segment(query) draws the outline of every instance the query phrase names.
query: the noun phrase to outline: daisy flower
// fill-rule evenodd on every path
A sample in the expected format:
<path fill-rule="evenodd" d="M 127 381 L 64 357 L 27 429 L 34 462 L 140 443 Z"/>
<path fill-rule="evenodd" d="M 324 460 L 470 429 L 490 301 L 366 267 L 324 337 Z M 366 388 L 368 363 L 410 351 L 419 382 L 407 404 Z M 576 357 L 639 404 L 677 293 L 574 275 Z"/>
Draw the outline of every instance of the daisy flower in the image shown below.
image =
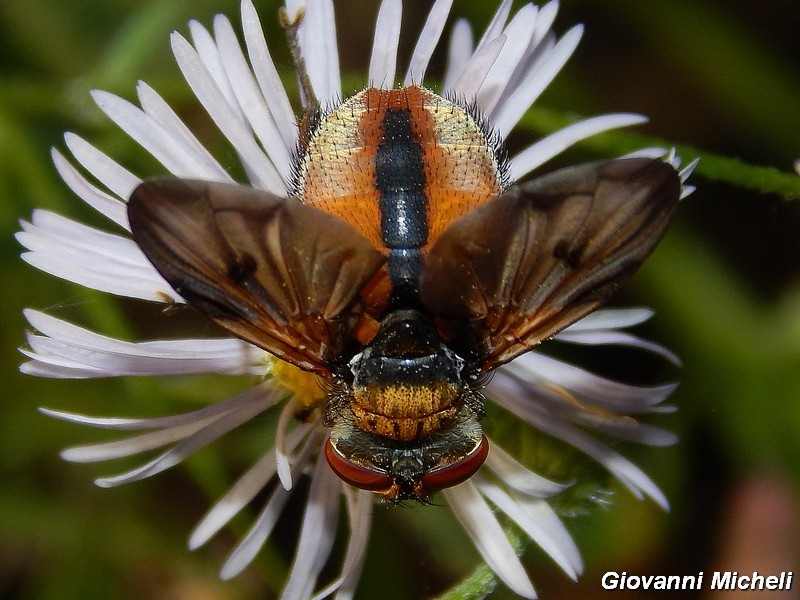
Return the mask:
<path fill-rule="evenodd" d="M 256 375 L 262 378 L 253 388 L 193 412 L 158 418 L 95 417 L 44 408 L 43 413 L 74 424 L 122 432 L 119 440 L 65 449 L 62 458 L 76 462 L 100 462 L 152 452 L 154 456 L 133 470 L 96 480 L 104 488 L 148 478 L 180 463 L 191 454 L 265 412 L 278 418 L 274 442 L 214 505 L 190 535 L 190 548 L 202 546 L 250 503 L 263 502 L 253 524 L 222 566 L 221 577 L 233 578 L 251 562 L 269 538 L 300 477 L 310 477 L 305 507 L 299 538 L 283 599 L 354 595 L 366 552 L 376 495 L 347 485 L 331 470 L 323 454 L 330 433 L 318 413 L 306 410 L 325 395 L 311 377 L 254 346 L 236 338 L 180 339 L 133 342 L 114 339 L 29 308 L 25 313 L 31 327 L 22 372 L 41 377 L 78 378 L 204 374 Z M 250 187 L 279 196 L 290 194 L 295 181 L 299 123 L 272 57 L 251 0 L 241 3 L 243 44 L 227 17 L 218 14 L 210 30 L 194 21 L 189 24 L 190 39 L 173 32 L 171 50 L 187 83 L 238 156 Z M 498 369 L 483 391 L 489 401 L 533 427 L 573 447 L 599 463 L 640 499 L 647 496 L 666 509 L 668 500 L 645 473 L 591 433 L 644 444 L 667 445 L 676 441 L 669 433 L 638 423 L 632 416 L 660 411 L 675 385 L 637 386 L 613 381 L 538 352 L 529 352 Z M 74 193 L 111 222 L 106 232 L 48 211 L 38 209 L 18 234 L 26 262 L 52 275 L 110 294 L 178 306 L 185 300 L 160 276 L 131 237 L 126 203 L 142 179 L 74 133 L 64 135 L 68 155 L 54 148 L 52 155 L 59 174 Z M 575 26 L 559 37 L 552 29 L 559 5 L 554 1 L 540 7 L 528 3 L 512 15 L 511 0 L 504 0 L 478 40 L 466 20 L 457 20 L 449 35 L 446 68 L 438 94 L 471 107 L 501 143 L 570 57 L 581 38 L 582 26 Z M 441 493 L 488 565 L 510 589 L 526 599 L 537 595 L 501 524 L 512 520 L 574 580 L 583 571 L 579 551 L 549 501 L 574 483 L 552 481 L 528 469 L 494 441 L 483 469 L 470 479 Z M 105 114 L 177 178 L 232 183 L 234 179 L 155 90 L 142 81 L 137 85 L 138 105 L 106 92 L 94 91 L 92 97 Z M 300 76 L 303 110 L 315 102 L 324 108 L 338 105 L 343 97 L 332 0 L 286 0 L 285 15 L 293 24 L 295 53 L 304 63 Z M 435 0 L 404 72 L 397 73 L 402 1 L 383 0 L 378 13 L 367 83 L 380 89 L 423 84 L 433 51 L 440 44 L 453 0 Z M 678 359 L 666 349 L 624 331 L 652 316 L 646 309 L 603 310 L 586 317 L 554 336 L 563 343 L 590 345 L 624 345 L 655 353 L 676 364 Z M 609 114 L 583 120 L 539 140 L 507 160 L 507 180 L 522 179 L 569 146 L 600 132 L 645 121 L 636 114 Z M 337 578 L 320 582 L 321 569 L 329 562 L 341 512 L 347 517 L 349 535 Z M 660 149 L 647 149 L 638 154 L 662 158 L 677 169 L 680 160 Z M 691 165 L 679 172 L 684 183 Z"/>

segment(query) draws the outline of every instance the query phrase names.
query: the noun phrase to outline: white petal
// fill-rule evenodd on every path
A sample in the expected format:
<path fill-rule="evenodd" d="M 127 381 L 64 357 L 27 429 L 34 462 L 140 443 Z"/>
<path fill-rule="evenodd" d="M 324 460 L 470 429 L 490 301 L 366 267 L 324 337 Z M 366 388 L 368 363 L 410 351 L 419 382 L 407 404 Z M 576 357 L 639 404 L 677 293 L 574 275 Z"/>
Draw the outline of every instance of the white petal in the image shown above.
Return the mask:
<path fill-rule="evenodd" d="M 77 161 L 99 181 L 118 197 L 126 200 L 140 181 L 138 177 L 76 134 L 68 132 L 64 134 L 65 143 Z"/>
<path fill-rule="evenodd" d="M 510 14 L 513 0 L 503 0 L 494 15 L 477 45 L 476 49 L 480 49 L 490 42 L 501 35 Z"/>
<path fill-rule="evenodd" d="M 676 366 L 680 366 L 681 362 L 679 357 L 662 345 L 643 339 L 628 333 L 616 331 L 606 331 L 597 330 L 593 331 L 582 332 L 574 331 L 563 331 L 555 338 L 565 342 L 590 345 L 621 345 L 633 347 L 652 352 L 671 362 Z"/>
<path fill-rule="evenodd" d="M 22 222 L 23 230 L 19 236 L 34 246 L 25 246 L 34 251 L 41 251 L 45 249 L 45 241 L 62 241 L 65 246 L 78 250 L 90 251 L 110 258 L 114 261 L 138 267 L 146 265 L 152 271 L 156 271 L 144 257 L 136 244 L 131 239 L 90 227 L 73 220 L 43 209 L 37 209 L 33 212 L 31 223 Z"/>
<path fill-rule="evenodd" d="M 190 536 L 189 548 L 193 550 L 204 544 L 220 530 L 254 498 L 257 494 L 263 490 L 276 473 L 275 453 L 271 448 L 245 473 L 234 484 L 214 505 L 197 525 Z M 299 428 L 294 431 L 289 442 L 293 451 L 308 432 L 308 428 Z"/>
<path fill-rule="evenodd" d="M 162 340 L 150 342 L 131 343 L 104 336 L 36 310 L 27 309 L 23 312 L 30 325 L 46 336 L 63 341 L 69 341 L 77 346 L 117 353 L 131 353 L 136 355 L 156 357 L 168 359 L 175 358 L 211 358 L 244 351 L 250 346 L 237 339 L 206 339 Z"/>
<path fill-rule="evenodd" d="M 106 376 L 100 368 L 84 366 L 70 358 L 51 354 L 45 349 L 37 347 L 37 336 L 27 334 L 27 340 L 32 349 L 20 348 L 19 351 L 25 356 L 33 360 L 20 366 L 23 373 L 37 375 L 37 369 L 40 367 L 53 367 L 61 372 L 61 375 L 54 375 L 54 377 L 61 378 L 69 378 L 68 374 L 71 370 L 88 371 L 95 377 L 101 377 Z"/>
<path fill-rule="evenodd" d="M 89 288 L 121 296 L 158 301 L 163 301 L 164 296 L 174 294 L 167 285 L 160 286 L 151 278 L 132 271 L 129 267 L 122 267 L 117 264 L 108 264 L 99 259 L 94 260 L 88 257 L 81 263 L 76 263 L 77 256 L 60 253 L 39 253 L 22 253 L 22 259 L 42 271 Z"/>
<path fill-rule="evenodd" d="M 456 23 L 452 31 L 448 48 L 447 59 L 447 65 L 443 81 L 442 90 L 452 90 L 457 79 L 463 71 L 473 53 L 473 48 L 474 44 L 472 30 L 468 21 L 464 19 L 459 19 Z"/>
<path fill-rule="evenodd" d="M 532 4 L 526 4 L 517 13 L 503 32 L 507 39 L 506 44 L 494 63 L 492 68 L 481 87 L 477 96 L 478 105 L 485 114 L 491 115 L 493 109 L 511 80 L 522 58 L 526 54 L 534 31 L 538 9 Z"/>
<path fill-rule="evenodd" d="M 216 15 L 214 23 L 220 55 L 238 102 L 242 109 L 246 118 L 272 163 L 286 184 L 291 177 L 291 158 L 289 150 L 280 141 L 280 133 L 243 54 L 230 22 L 223 15 Z"/>
<path fill-rule="evenodd" d="M 171 449 L 152 460 L 137 468 L 116 476 L 100 478 L 94 481 L 100 487 L 112 487 L 141 480 L 161 472 L 181 462 L 190 455 L 237 427 L 250 420 L 268 408 L 270 403 L 262 401 L 252 403 L 237 410 L 225 413 L 185 439 Z"/>
<path fill-rule="evenodd" d="M 529 108 L 560 71 L 575 50 L 580 40 L 583 30 L 581 26 L 576 26 L 567 32 L 554 47 L 532 66 L 527 76 L 517 83 L 508 97 L 503 99 L 491 116 L 491 121 L 494 127 L 503 136 L 507 136 Z"/>
<path fill-rule="evenodd" d="M 67 365 L 71 364 L 77 369 L 92 369 L 97 376 L 148 375 L 156 376 L 207 373 L 240 374 L 259 374 L 264 372 L 263 352 L 237 339 L 199 339 L 138 342 L 127 342 L 104 336 L 36 311 L 26 310 L 25 314 L 32 326 L 44 335 L 28 335 L 28 341 L 32 351 L 29 356 L 44 363 Z"/>
<path fill-rule="evenodd" d="M 679 175 L 682 183 L 685 183 L 688 178 L 693 172 L 700 160 L 700 157 L 696 158 L 679 171 Z"/>
<path fill-rule="evenodd" d="M 90 206 L 124 229 L 130 231 L 127 214 L 127 205 L 118 198 L 113 197 L 92 184 L 57 150 L 53 148 L 51 155 L 58 173 L 70 189 Z M 138 178 L 136 182 L 133 186 L 138 185 Z"/>
<path fill-rule="evenodd" d="M 220 55 L 219 50 L 210 32 L 196 20 L 191 20 L 189 24 L 190 32 L 196 54 L 203 66 L 205 71 L 213 80 L 217 89 L 224 95 L 225 102 L 240 123 L 245 124 L 244 116 L 237 101 Z"/>
<path fill-rule="evenodd" d="M 684 184 L 688 178 L 692 173 L 699 162 L 699 157 L 691 162 L 685 167 L 678 172 L 682 183 Z M 684 199 L 695 191 L 695 186 L 687 185 L 682 185 L 680 200 Z"/>
<path fill-rule="evenodd" d="M 473 483 L 468 481 L 457 486 L 444 490 L 443 493 L 455 515 L 470 537 L 486 563 L 511 590 L 524 598 L 536 599 L 536 593 L 514 550 L 490 508 L 481 497 Z"/>
<path fill-rule="evenodd" d="M 336 600 L 350 600 L 354 595 L 363 566 L 366 554 L 371 528 L 374 503 L 374 494 L 361 490 L 351 490 L 354 500 L 348 503 L 348 511 L 351 527 L 351 534 L 342 568 L 341 583 L 335 596 Z"/>
<path fill-rule="evenodd" d="M 285 403 L 278 421 L 276 432 L 275 450 L 276 456 L 277 470 L 281 485 L 288 491 L 292 489 L 293 485 L 293 481 L 290 455 L 293 449 L 287 444 L 291 438 L 290 433 L 290 427 L 296 423 L 295 416 L 301 408 L 297 400 L 293 396 Z"/>
<path fill-rule="evenodd" d="M 560 484 L 547 479 L 529 470 L 513 458 L 493 441 L 491 446 L 491 450 L 486 460 L 486 466 L 496 474 L 503 482 L 507 486 L 527 495 L 539 498 L 546 498 L 561 493 L 573 484 Z"/>
<path fill-rule="evenodd" d="M 372 523 L 372 515 L 375 494 L 345 486 L 344 491 L 351 532 L 346 551 L 340 576 L 324 588 L 316 593 L 312 600 L 321 600 L 336 591 L 335 600 L 351 600 L 354 595 L 365 557 Z"/>
<path fill-rule="evenodd" d="M 220 579 L 227 580 L 236 576 L 253 560 L 270 535 L 279 517 L 292 493 L 279 485 L 276 486 L 258 517 L 246 534 L 227 559 L 220 572 Z M 316 456 L 322 436 L 312 434 L 305 443 L 293 467 L 296 476 L 301 473 L 309 462 L 311 457 Z"/>
<path fill-rule="evenodd" d="M 59 364 L 51 361 L 43 362 L 36 360 L 36 357 L 24 350 L 19 351 L 28 357 L 35 359 L 20 365 L 20 372 L 27 375 L 46 378 L 65 379 L 89 379 L 99 377 L 106 376 L 94 369 L 79 367 L 73 364 Z"/>
<path fill-rule="evenodd" d="M 177 301 L 177 295 L 152 266 L 132 240 L 92 228 L 53 213 L 39 209 L 34 212 L 31 224 L 22 222 L 23 231 L 17 234 L 17 240 L 32 251 L 23 254 L 22 258 L 37 268 L 56 276 L 85 286 L 114 294 L 163 302 L 166 296 Z"/>
<path fill-rule="evenodd" d="M 285 194 L 285 182 L 251 135 L 208 71 L 193 47 L 179 34 L 173 33 L 171 37 L 173 52 L 186 81 L 211 117 L 239 155 L 251 178 L 251 183 L 256 187 L 277 194 Z"/>
<path fill-rule="evenodd" d="M 548 411 L 542 409 L 522 394 L 520 388 L 512 383 L 510 378 L 494 377 L 487 388 L 494 401 L 531 425 L 564 441 L 582 451 L 607 469 L 640 500 L 645 493 L 664 508 L 668 508 L 668 502 L 663 493 L 643 471 L 612 449 Z"/>
<path fill-rule="evenodd" d="M 572 423 L 582 425 L 618 438 L 645 444 L 659 446 L 672 445 L 679 439 L 672 433 L 640 423 L 626 415 L 619 415 L 599 407 L 595 399 L 587 394 L 582 395 L 574 394 L 569 390 L 551 382 L 544 381 L 533 385 L 527 382 L 517 382 L 521 393 L 525 393 L 530 402 L 538 404 L 540 409 L 552 415 L 562 417 Z M 507 372 L 498 372 L 497 376 L 500 380 L 499 385 L 504 385 Z"/>
<path fill-rule="evenodd" d="M 182 146 L 193 161 L 202 170 L 201 179 L 223 182 L 233 182 L 232 178 L 188 128 L 169 105 L 147 83 L 139 82 L 137 90 L 141 105 L 146 114 L 163 127 L 166 132 Z"/>
<path fill-rule="evenodd" d="M 251 0 L 243 0 L 241 9 L 244 35 L 252 68 L 262 92 L 281 134 L 282 141 L 287 151 L 294 151 L 297 143 L 297 125 L 294 113 L 287 94 L 267 46 L 259 18 Z"/>
<path fill-rule="evenodd" d="M 559 4 L 558 0 L 553 0 L 540 8 L 539 14 L 536 25 L 536 29 L 534 33 L 534 40 L 537 44 L 542 40 L 550 30 L 556 17 L 559 8 Z"/>
<path fill-rule="evenodd" d="M 253 524 L 248 533 L 230 555 L 221 569 L 219 575 L 222 580 L 229 580 L 243 571 L 252 561 L 261 549 L 271 533 L 291 494 L 281 486 L 277 486 L 272 493 L 259 516 Z"/>
<path fill-rule="evenodd" d="M 130 430 L 158 429 L 179 424 L 178 422 L 159 423 L 153 426 L 149 425 L 149 421 L 160 421 L 160 419 L 123 418 L 119 417 L 94 417 L 40 407 L 38 411 L 47 416 L 75 424 L 104 429 L 129 431 Z M 215 408 L 219 405 L 215 404 L 208 408 Z M 198 421 L 202 419 L 192 419 L 192 422 Z M 168 419 L 174 419 L 174 417 L 168 417 Z"/>
<path fill-rule="evenodd" d="M 638 307 L 633 308 L 615 309 L 600 309 L 590 314 L 569 326 L 564 331 L 572 332 L 577 331 L 600 330 L 624 328 L 634 326 L 642 323 L 653 317 L 654 311 L 648 308 Z"/>
<path fill-rule="evenodd" d="M 397 63 L 397 55 L 402 17 L 402 0 L 383 0 L 378 13 L 368 75 L 369 85 L 391 90 L 394 86 L 394 81 Z"/>
<path fill-rule="evenodd" d="M 597 431 L 616 438 L 642 444 L 662 447 L 676 444 L 679 440 L 678 436 L 671 432 L 641 423 L 635 420 L 616 417 L 612 418 L 607 415 L 598 415 L 584 411 L 575 411 L 568 419 L 577 424 L 592 428 Z"/>
<path fill-rule="evenodd" d="M 335 537 L 338 518 L 339 498 L 342 483 L 329 467 L 321 451 L 317 457 L 299 539 L 289 578 L 281 596 L 281 600 L 306 600 L 311 596 L 318 577 L 330 553 Z"/>
<path fill-rule="evenodd" d="M 576 580 L 583 570 L 583 563 L 578 549 L 571 535 L 546 501 L 512 497 L 504 491 L 476 476 L 475 483 L 481 493 L 485 496 L 510 518 L 561 567 L 568 576 Z"/>
<path fill-rule="evenodd" d="M 445 91 L 458 98 L 463 98 L 470 102 L 476 97 L 484 81 L 501 52 L 507 40 L 505 36 L 501 35 L 489 42 L 476 51 L 467 63 L 462 71 L 455 81 L 452 88 Z"/>
<path fill-rule="evenodd" d="M 264 488 L 275 473 L 275 456 L 271 451 L 267 451 L 236 482 L 214 505 L 197 525 L 189 538 L 189 550 L 195 550 L 207 542 L 221 529 Z"/>
<path fill-rule="evenodd" d="M 300 42 L 310 80 L 317 98 L 322 106 L 330 105 L 341 97 L 341 81 L 335 22 L 334 8 L 332 0 L 293 0 L 286 3 L 290 16 L 296 13 L 298 7 L 305 5 L 306 11 L 299 30 Z"/>
<path fill-rule="evenodd" d="M 535 143 L 512 158 L 510 162 L 510 176 L 517 181 L 534 169 L 541 165 L 577 142 L 607 130 L 643 123 L 648 119 L 640 115 L 621 113 L 593 117 L 565 127 Z"/>
<path fill-rule="evenodd" d="M 618 158 L 645 158 L 662 159 L 669 151 L 663 147 L 647 147 L 635 150 L 622 155 Z"/>
<path fill-rule="evenodd" d="M 38 409 L 45 415 L 68 422 L 95 428 L 126 431 L 136 431 L 152 429 L 161 429 L 208 421 L 208 417 L 216 418 L 224 414 L 234 412 L 251 405 L 266 403 L 268 409 L 283 398 L 283 391 L 277 391 L 269 385 L 265 383 L 237 395 L 198 410 L 171 416 L 152 418 L 91 417 L 77 414 L 43 408 Z"/>
<path fill-rule="evenodd" d="M 618 414 L 634 414 L 651 411 L 653 407 L 668 397 L 676 388 L 677 384 L 668 384 L 653 386 L 635 386 L 607 379 L 565 362 L 538 353 L 530 352 L 501 367 L 497 372 L 498 376 L 510 375 L 531 386 L 547 387 L 548 382 L 564 388 L 583 401 Z"/>
<path fill-rule="evenodd" d="M 107 461 L 143 453 L 188 438 L 204 427 L 218 419 L 220 415 L 214 415 L 192 423 L 146 433 L 118 440 L 96 444 L 76 446 L 65 449 L 60 454 L 63 460 L 78 463 L 89 463 Z M 170 464 L 177 464 L 179 460 Z"/>
<path fill-rule="evenodd" d="M 45 363 L 59 364 L 56 359 L 61 358 L 71 361 L 77 369 L 97 369 L 97 376 L 163 376 L 218 373 L 231 375 L 238 374 L 259 374 L 263 369 L 254 360 L 258 355 L 247 351 L 241 343 L 236 348 L 217 356 L 189 356 L 179 351 L 174 353 L 161 350 L 153 351 L 143 343 L 129 343 L 128 350 L 118 351 L 99 350 L 41 336 L 30 336 L 28 341 L 38 360 Z M 218 340 L 207 340 L 213 342 Z"/>
<path fill-rule="evenodd" d="M 417 44 L 412 55 L 403 85 L 409 86 L 415 83 L 422 84 L 431 56 L 440 39 L 454 0 L 436 0 L 430 12 L 418 39 Z"/>
<path fill-rule="evenodd" d="M 179 177 L 194 178 L 202 178 L 205 174 L 203 165 L 197 162 L 194 156 L 188 152 L 185 145 L 171 136 L 169 132 L 142 110 L 122 98 L 101 90 L 93 90 L 92 95 L 99 108 L 124 131 L 163 165 L 171 173 Z"/>

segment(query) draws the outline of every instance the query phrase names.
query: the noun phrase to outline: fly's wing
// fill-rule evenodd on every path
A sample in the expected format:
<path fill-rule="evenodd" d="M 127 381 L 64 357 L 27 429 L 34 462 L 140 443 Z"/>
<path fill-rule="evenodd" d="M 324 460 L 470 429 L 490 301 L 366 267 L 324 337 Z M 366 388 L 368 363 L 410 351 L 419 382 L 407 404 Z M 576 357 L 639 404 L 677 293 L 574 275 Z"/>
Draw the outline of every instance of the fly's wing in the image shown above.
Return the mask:
<path fill-rule="evenodd" d="M 634 272 L 659 241 L 671 221 L 679 201 L 681 181 L 674 168 L 660 160 L 636 158 L 594 163 L 568 168 L 515 187 L 455 221 L 432 246 L 421 276 L 420 293 L 423 305 L 437 317 L 440 333 L 472 362 L 487 371 L 518 356 L 598 307 Z"/>
<path fill-rule="evenodd" d="M 384 257 L 344 222 L 298 202 L 242 186 L 176 179 L 147 180 L 136 188 L 129 201 L 128 214 L 134 239 L 154 266 L 185 300 L 232 334 L 254 344 L 295 365 L 324 376 L 349 337 L 363 309 L 359 292 L 384 262 Z"/>

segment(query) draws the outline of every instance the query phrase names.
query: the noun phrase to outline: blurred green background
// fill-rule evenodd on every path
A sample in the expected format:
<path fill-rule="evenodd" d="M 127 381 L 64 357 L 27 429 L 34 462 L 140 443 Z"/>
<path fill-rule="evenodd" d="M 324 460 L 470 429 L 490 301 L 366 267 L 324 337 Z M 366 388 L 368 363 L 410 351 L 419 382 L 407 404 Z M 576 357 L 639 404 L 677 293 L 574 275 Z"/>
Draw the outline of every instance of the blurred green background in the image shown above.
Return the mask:
<path fill-rule="evenodd" d="M 668 514 L 617 489 L 610 506 L 569 521 L 588 568 L 576 586 L 533 547 L 524 560 L 543 598 L 646 598 L 644 592 L 602 592 L 599 579 L 604 571 L 688 575 L 715 570 L 778 572 L 799 567 L 797 500 L 800 466 L 800 203 L 786 195 L 800 188 L 791 166 L 800 155 L 800 3 L 784 1 L 676 0 L 648 3 L 631 0 L 562 0 L 557 32 L 583 21 L 587 30 L 578 51 L 510 142 L 522 145 L 570 117 L 631 110 L 651 116 L 650 123 L 630 134 L 600 137 L 558 158 L 561 163 L 613 155 L 652 138 L 710 153 L 691 182 L 698 186 L 660 248 L 612 304 L 652 306 L 658 316 L 637 332 L 668 345 L 684 359 L 682 370 L 660 369 L 645 361 L 641 373 L 628 374 L 629 355 L 621 354 L 625 366 L 604 365 L 634 379 L 678 377 L 682 384 L 671 400 L 680 410 L 648 421 L 679 433 L 681 444 L 670 448 L 626 448 L 624 454 L 643 467 L 666 492 L 673 506 Z M 45 275 L 22 263 L 13 233 L 37 206 L 105 227 L 58 179 L 48 154 L 52 146 L 63 148 L 62 131 L 75 131 L 141 175 L 161 172 L 91 102 L 87 91 L 99 87 L 133 100 L 136 80 L 144 79 L 162 93 L 227 165 L 236 163 L 190 95 L 170 55 L 168 33 L 195 17 L 208 27 L 217 11 L 237 22 L 240 8 L 235 0 L 35 0 L 5 0 L 0 6 L 0 348 L 0 557 L 0 598 L 29 599 L 116 598 L 217 599 L 272 598 L 279 592 L 293 535 L 290 523 L 281 530 L 281 543 L 263 552 L 254 567 L 230 583 L 219 582 L 215 574 L 247 520 L 196 553 L 186 551 L 185 540 L 194 523 L 267 442 L 265 423 L 255 423 L 164 475 L 120 489 L 102 490 L 92 486 L 92 478 L 121 471 L 125 465 L 72 465 L 58 459 L 60 448 L 104 438 L 99 434 L 47 419 L 35 411 L 38 405 L 99 415 L 150 416 L 194 409 L 248 386 L 247 378 L 72 381 L 38 380 L 17 373 L 26 327 L 20 311 L 29 306 L 126 339 L 179 335 L 202 321 L 180 321 L 163 334 L 148 327 L 158 310 L 86 290 Z M 415 598 L 440 594 L 477 565 L 477 557 L 441 508 L 378 510 L 360 597 Z M 377 3 L 336 0 L 344 65 L 354 89 L 363 84 Z M 271 46 L 288 74 L 290 64 L 274 18 L 275 0 L 256 0 Z M 482 28 L 495 5 L 484 0 L 456 0 L 454 12 Z M 428 4 L 406 0 L 404 48 L 408 57 Z M 777 168 L 783 175 L 717 160 L 714 155 Z M 709 598 L 711 593 L 685 592 L 661 597 Z M 511 597 L 501 586 L 492 597 Z"/>

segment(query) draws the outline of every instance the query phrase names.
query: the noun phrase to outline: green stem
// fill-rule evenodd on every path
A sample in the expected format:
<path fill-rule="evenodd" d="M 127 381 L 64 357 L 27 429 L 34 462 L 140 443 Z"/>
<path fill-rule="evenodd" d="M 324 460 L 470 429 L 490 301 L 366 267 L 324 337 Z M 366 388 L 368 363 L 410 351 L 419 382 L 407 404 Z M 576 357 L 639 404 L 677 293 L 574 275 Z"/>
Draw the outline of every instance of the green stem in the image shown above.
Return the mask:
<path fill-rule="evenodd" d="M 783 172 L 773 167 L 754 165 L 737 159 L 699 150 L 691 146 L 667 141 L 657 138 L 634 133 L 628 130 L 612 130 L 592 137 L 581 142 L 580 146 L 596 152 L 616 154 L 625 154 L 642 148 L 654 146 L 668 148 L 674 147 L 685 164 L 696 158 L 701 158 L 694 174 L 713 181 L 718 181 L 764 194 L 777 194 L 787 199 L 800 199 L 800 176 L 791 172 Z M 576 116 L 542 107 L 533 107 L 520 123 L 520 128 L 544 134 L 555 131 L 576 121 Z"/>

